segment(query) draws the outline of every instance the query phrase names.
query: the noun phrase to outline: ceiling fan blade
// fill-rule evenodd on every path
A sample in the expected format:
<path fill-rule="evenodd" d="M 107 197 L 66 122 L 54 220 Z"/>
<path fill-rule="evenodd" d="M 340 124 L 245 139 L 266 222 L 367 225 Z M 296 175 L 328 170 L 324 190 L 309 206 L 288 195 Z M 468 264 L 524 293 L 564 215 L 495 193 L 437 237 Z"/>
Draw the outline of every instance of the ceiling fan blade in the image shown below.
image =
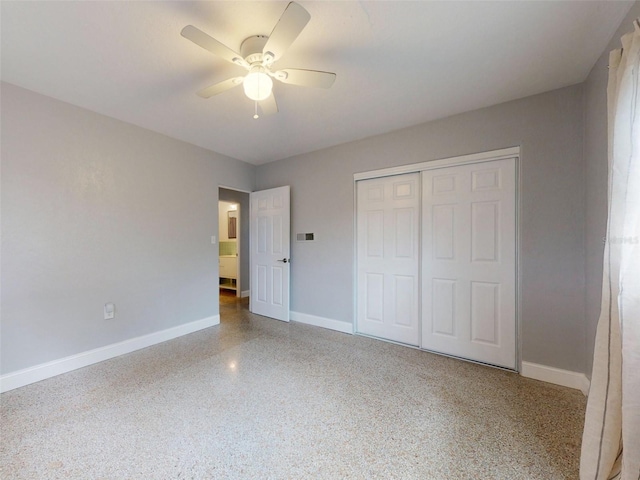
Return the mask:
<path fill-rule="evenodd" d="M 197 92 L 197 95 L 203 98 L 209 98 L 232 88 L 238 85 L 242 84 L 244 77 L 235 77 L 224 81 L 210 86 Z"/>
<path fill-rule="evenodd" d="M 273 92 L 272 92 L 270 96 L 266 99 L 258 102 L 261 109 L 263 115 L 266 116 L 274 114 L 278 112 L 278 107 Z"/>
<path fill-rule="evenodd" d="M 285 69 L 275 73 L 274 77 L 286 84 L 322 88 L 326 89 L 331 87 L 335 81 L 336 75 L 335 73 L 311 70 L 297 69 Z"/>
<path fill-rule="evenodd" d="M 244 67 L 249 68 L 248 63 L 237 53 L 192 25 L 188 25 L 181 30 L 181 35 L 206 50 L 230 62 Z"/>
<path fill-rule="evenodd" d="M 310 19 L 310 14 L 301 6 L 294 2 L 290 2 L 283 13 L 268 39 L 262 51 L 272 62 L 280 58 L 302 31 Z"/>

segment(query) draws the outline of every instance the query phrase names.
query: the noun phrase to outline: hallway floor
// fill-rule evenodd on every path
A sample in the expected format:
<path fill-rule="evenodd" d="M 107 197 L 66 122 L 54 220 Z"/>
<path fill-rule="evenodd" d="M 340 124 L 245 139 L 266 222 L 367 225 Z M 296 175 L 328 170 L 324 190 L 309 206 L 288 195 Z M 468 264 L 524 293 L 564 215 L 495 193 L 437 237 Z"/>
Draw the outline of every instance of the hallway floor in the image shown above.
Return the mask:
<path fill-rule="evenodd" d="M 225 295 L 221 300 L 221 325 L 6 393 L 1 396 L 2 440 L 0 447 L 0 477 L 4 479 L 216 479 L 391 478 L 414 479 L 578 479 L 580 439 L 586 401 L 581 392 L 520 377 L 512 373 L 447 358 L 375 340 L 295 323 L 289 324 L 250 314 L 246 302 Z"/>

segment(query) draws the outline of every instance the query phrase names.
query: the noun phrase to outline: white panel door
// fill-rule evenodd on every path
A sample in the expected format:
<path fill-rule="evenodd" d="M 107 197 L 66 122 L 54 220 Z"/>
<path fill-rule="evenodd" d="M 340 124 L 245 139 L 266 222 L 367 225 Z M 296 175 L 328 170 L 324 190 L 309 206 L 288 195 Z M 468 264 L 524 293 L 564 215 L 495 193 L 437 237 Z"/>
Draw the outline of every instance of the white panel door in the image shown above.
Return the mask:
<path fill-rule="evenodd" d="M 251 274 L 250 309 L 253 313 L 284 321 L 289 321 L 290 252 L 290 186 L 276 188 L 250 193 L 251 226 L 250 231 L 250 256 Z"/>
<path fill-rule="evenodd" d="M 357 332 L 412 345 L 419 345 L 419 263 L 420 179 L 417 173 L 360 181 L 357 184 Z"/>
<path fill-rule="evenodd" d="M 422 172 L 422 220 L 422 348 L 512 369 L 516 369 L 516 275 L 515 252 L 516 216 L 515 191 L 516 179 L 515 158 L 451 167 Z"/>

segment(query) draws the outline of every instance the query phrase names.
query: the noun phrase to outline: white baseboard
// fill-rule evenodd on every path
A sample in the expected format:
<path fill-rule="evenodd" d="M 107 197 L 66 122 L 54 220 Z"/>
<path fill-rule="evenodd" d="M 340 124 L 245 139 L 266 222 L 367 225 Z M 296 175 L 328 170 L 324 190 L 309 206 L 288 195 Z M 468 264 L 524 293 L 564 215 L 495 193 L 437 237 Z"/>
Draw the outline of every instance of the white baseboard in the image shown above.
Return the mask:
<path fill-rule="evenodd" d="M 167 329 L 91 350 L 10 373 L 0 376 L 0 393 L 8 391 L 87 366 L 128 353 L 160 343 L 219 324 L 220 316 L 216 315 Z"/>
<path fill-rule="evenodd" d="M 298 312 L 290 311 L 290 320 L 296 322 L 326 328 L 344 333 L 353 334 L 353 324 L 323 317 Z"/>
<path fill-rule="evenodd" d="M 243 290 L 245 291 L 241 291 L 241 298 L 245 298 L 250 296 L 250 290 Z"/>
<path fill-rule="evenodd" d="M 588 395 L 590 385 L 590 381 L 585 374 L 576 372 L 569 371 L 547 366 L 523 361 L 521 371 L 522 376 L 555 384 L 581 390 L 584 395 Z"/>

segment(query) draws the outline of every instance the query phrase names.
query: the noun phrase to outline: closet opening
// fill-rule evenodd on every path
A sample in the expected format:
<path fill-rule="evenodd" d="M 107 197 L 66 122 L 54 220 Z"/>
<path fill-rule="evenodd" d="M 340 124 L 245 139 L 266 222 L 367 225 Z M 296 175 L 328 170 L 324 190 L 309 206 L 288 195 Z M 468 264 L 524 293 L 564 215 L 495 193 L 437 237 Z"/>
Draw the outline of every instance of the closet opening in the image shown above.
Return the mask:
<path fill-rule="evenodd" d="M 355 174 L 356 262 L 356 333 L 429 351 L 511 370 L 519 370 L 518 301 L 518 184 L 519 147 Z"/>

